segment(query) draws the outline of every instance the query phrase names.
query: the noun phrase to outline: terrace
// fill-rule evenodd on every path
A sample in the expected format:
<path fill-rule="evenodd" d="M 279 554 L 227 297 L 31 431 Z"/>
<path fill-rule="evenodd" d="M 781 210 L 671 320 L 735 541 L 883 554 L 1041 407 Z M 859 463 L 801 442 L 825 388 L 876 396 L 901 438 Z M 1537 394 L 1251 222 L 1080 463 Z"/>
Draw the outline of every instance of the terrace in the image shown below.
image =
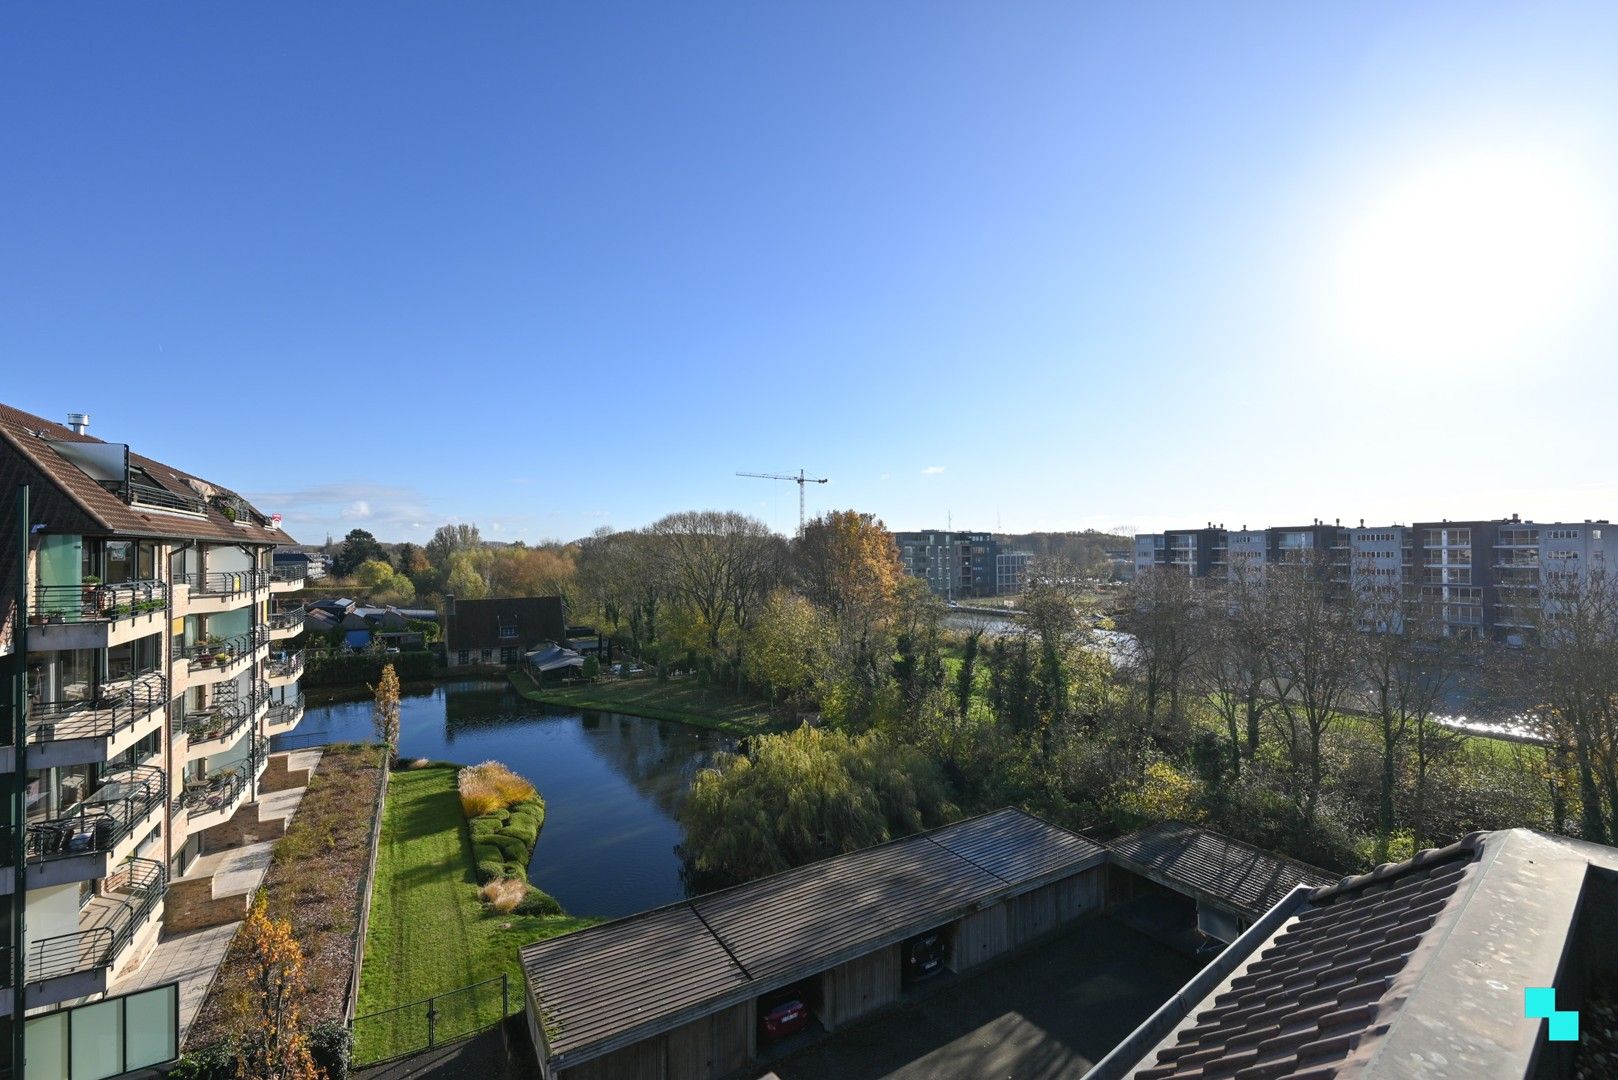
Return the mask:
<path fill-rule="evenodd" d="M 168 681 L 157 673 L 145 673 L 105 684 L 82 696 L 57 700 L 40 700 L 29 703 L 27 737 L 29 745 L 38 748 L 30 760 L 36 768 L 108 761 L 158 728 L 168 697 Z"/>
<path fill-rule="evenodd" d="M 152 917 L 166 890 L 166 872 L 161 862 L 134 857 L 104 879 L 104 891 L 91 898 L 81 910 L 78 930 L 31 941 L 27 944 L 26 963 L 28 986 L 24 1005 L 30 1008 L 105 991 L 115 968 L 138 937 L 149 928 L 155 934 L 156 922 Z"/>
<path fill-rule="evenodd" d="M 305 605 L 300 604 L 295 607 L 272 613 L 268 618 L 267 623 L 270 640 L 281 640 L 293 637 L 303 631 L 307 609 Z"/>
<path fill-rule="evenodd" d="M 28 644 L 30 651 L 85 649 L 105 649 L 162 631 L 166 627 L 169 592 L 166 584 L 157 580 L 104 584 L 92 579 L 84 583 L 34 586 L 30 599 Z"/>
<path fill-rule="evenodd" d="M 237 676 L 269 641 L 268 630 L 260 624 L 243 634 L 224 639 L 208 638 L 180 650 L 180 654 L 187 659 L 190 681 L 193 685 L 219 682 Z"/>
<path fill-rule="evenodd" d="M 266 662 L 264 674 L 266 681 L 272 686 L 284 686 L 299 678 L 303 672 L 304 662 L 304 652 L 300 651 L 289 655 L 283 654 Z"/>
<path fill-rule="evenodd" d="M 295 591 L 304 587 L 307 571 L 304 566 L 283 565 L 272 568 L 269 572 L 268 584 L 271 592 L 276 593 Z"/>
<path fill-rule="evenodd" d="M 25 848 L 27 860 L 38 868 L 30 872 L 30 887 L 41 887 L 108 876 L 119 859 L 129 853 L 140 829 L 162 806 L 166 797 L 165 771 L 155 766 L 135 766 L 109 773 L 100 786 L 64 813 L 31 817 L 26 824 Z"/>
<path fill-rule="evenodd" d="M 206 774 L 188 778 L 176 802 L 176 813 L 183 811 L 188 820 L 188 831 L 204 830 L 227 821 L 248 798 L 259 775 L 263 773 L 268 760 L 263 743 L 256 732 L 251 732 L 248 756 Z"/>
<path fill-rule="evenodd" d="M 188 737 L 187 758 L 217 753 L 233 743 L 244 729 L 252 722 L 265 702 L 264 696 L 255 691 L 249 693 L 245 699 L 221 701 L 208 707 L 188 713 L 181 728 Z"/>

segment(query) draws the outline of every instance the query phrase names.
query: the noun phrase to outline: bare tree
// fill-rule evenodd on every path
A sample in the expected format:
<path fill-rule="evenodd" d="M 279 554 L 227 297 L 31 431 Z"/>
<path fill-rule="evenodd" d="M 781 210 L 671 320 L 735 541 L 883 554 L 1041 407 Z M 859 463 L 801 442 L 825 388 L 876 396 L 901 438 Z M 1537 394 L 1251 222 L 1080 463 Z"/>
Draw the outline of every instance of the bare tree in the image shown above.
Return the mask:
<path fill-rule="evenodd" d="M 1199 643 L 1197 631 L 1198 611 L 1193 583 L 1186 574 L 1169 567 L 1155 567 L 1138 575 L 1125 600 L 1125 621 L 1134 638 L 1128 661 L 1143 689 L 1146 720 L 1155 722 L 1165 697 L 1168 701 L 1170 717 L 1179 717 L 1181 687 Z"/>
<path fill-rule="evenodd" d="M 1213 703 L 1225 725 L 1229 739 L 1232 773 L 1239 778 L 1244 756 L 1249 758 L 1257 751 L 1262 717 L 1269 704 L 1264 685 L 1269 629 L 1257 569 L 1239 564 L 1226 583 L 1205 592 L 1198 607 L 1196 626 L 1198 641 L 1191 668 L 1192 683 Z"/>
<path fill-rule="evenodd" d="M 1316 553 L 1306 553 L 1296 560 L 1268 568 L 1264 594 L 1271 630 L 1265 656 L 1266 684 L 1274 704 L 1269 713 L 1288 753 L 1294 799 L 1305 829 L 1314 826 L 1323 784 L 1323 746 L 1326 733 L 1339 720 L 1341 706 L 1353 683 L 1357 628 L 1353 605 L 1332 597 L 1325 560 Z"/>
<path fill-rule="evenodd" d="M 780 542 L 762 521 L 731 511 L 692 511 L 666 515 L 647 530 L 666 566 L 670 588 L 699 618 L 707 635 L 709 648 L 717 655 L 726 624 L 743 626 L 753 609 L 768 594 L 781 560 Z"/>

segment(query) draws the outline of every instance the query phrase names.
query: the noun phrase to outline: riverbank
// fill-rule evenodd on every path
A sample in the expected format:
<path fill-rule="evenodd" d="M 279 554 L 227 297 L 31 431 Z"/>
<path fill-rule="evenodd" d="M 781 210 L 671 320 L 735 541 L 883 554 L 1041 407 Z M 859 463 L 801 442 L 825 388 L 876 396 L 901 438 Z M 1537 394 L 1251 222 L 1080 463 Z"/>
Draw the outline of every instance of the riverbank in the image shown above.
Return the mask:
<path fill-rule="evenodd" d="M 618 713 L 685 724 L 738 735 L 754 734 L 785 727 L 763 702 L 712 685 L 702 686 L 693 678 L 662 681 L 651 675 L 614 679 L 574 686 L 538 687 L 526 672 L 511 672 L 511 685 L 526 699 L 543 704 Z"/>
<path fill-rule="evenodd" d="M 456 788 L 456 766 L 439 765 L 418 769 L 400 769 L 392 774 L 386 796 L 357 1014 L 366 1017 L 506 974 L 510 979 L 510 1008 L 520 1008 L 523 985 L 517 950 L 520 946 L 594 924 L 593 918 L 486 914 L 478 895 L 470 839 Z M 425 1006 L 358 1022 L 356 1030 L 356 1061 L 376 1061 L 425 1044 Z M 502 998 L 497 985 L 455 1005 L 474 1014 L 466 1023 L 498 1021 Z"/>

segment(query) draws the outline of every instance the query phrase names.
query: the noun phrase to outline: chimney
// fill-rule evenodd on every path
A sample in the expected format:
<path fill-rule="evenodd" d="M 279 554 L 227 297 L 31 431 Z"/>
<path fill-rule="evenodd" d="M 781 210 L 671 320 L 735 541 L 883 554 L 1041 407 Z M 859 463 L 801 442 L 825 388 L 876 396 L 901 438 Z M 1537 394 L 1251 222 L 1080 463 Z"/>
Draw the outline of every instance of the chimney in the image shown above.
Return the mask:
<path fill-rule="evenodd" d="M 77 412 L 71 412 L 67 415 L 66 426 L 76 434 L 81 435 L 87 435 L 90 418 L 88 414 Z"/>

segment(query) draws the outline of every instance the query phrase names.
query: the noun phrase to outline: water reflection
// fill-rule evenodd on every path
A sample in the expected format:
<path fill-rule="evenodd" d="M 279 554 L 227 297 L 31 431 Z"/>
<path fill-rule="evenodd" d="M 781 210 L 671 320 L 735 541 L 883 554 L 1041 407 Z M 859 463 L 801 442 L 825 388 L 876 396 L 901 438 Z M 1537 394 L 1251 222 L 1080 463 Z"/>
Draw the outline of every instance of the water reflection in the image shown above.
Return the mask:
<path fill-rule="evenodd" d="M 520 697 L 505 683 L 469 682 L 440 685 L 428 694 L 407 695 L 401 700 L 400 755 L 468 763 L 497 758 L 536 784 L 547 801 L 547 819 L 529 871 L 530 879 L 576 914 L 620 916 L 684 897 L 676 846 L 684 839 L 677 819 L 696 771 L 711 763 L 716 753 L 734 748 L 734 739 L 684 726 L 613 713 L 587 713 L 538 705 Z M 370 702 L 353 702 L 310 708 L 296 734 L 324 732 L 334 741 L 372 738 Z"/>

